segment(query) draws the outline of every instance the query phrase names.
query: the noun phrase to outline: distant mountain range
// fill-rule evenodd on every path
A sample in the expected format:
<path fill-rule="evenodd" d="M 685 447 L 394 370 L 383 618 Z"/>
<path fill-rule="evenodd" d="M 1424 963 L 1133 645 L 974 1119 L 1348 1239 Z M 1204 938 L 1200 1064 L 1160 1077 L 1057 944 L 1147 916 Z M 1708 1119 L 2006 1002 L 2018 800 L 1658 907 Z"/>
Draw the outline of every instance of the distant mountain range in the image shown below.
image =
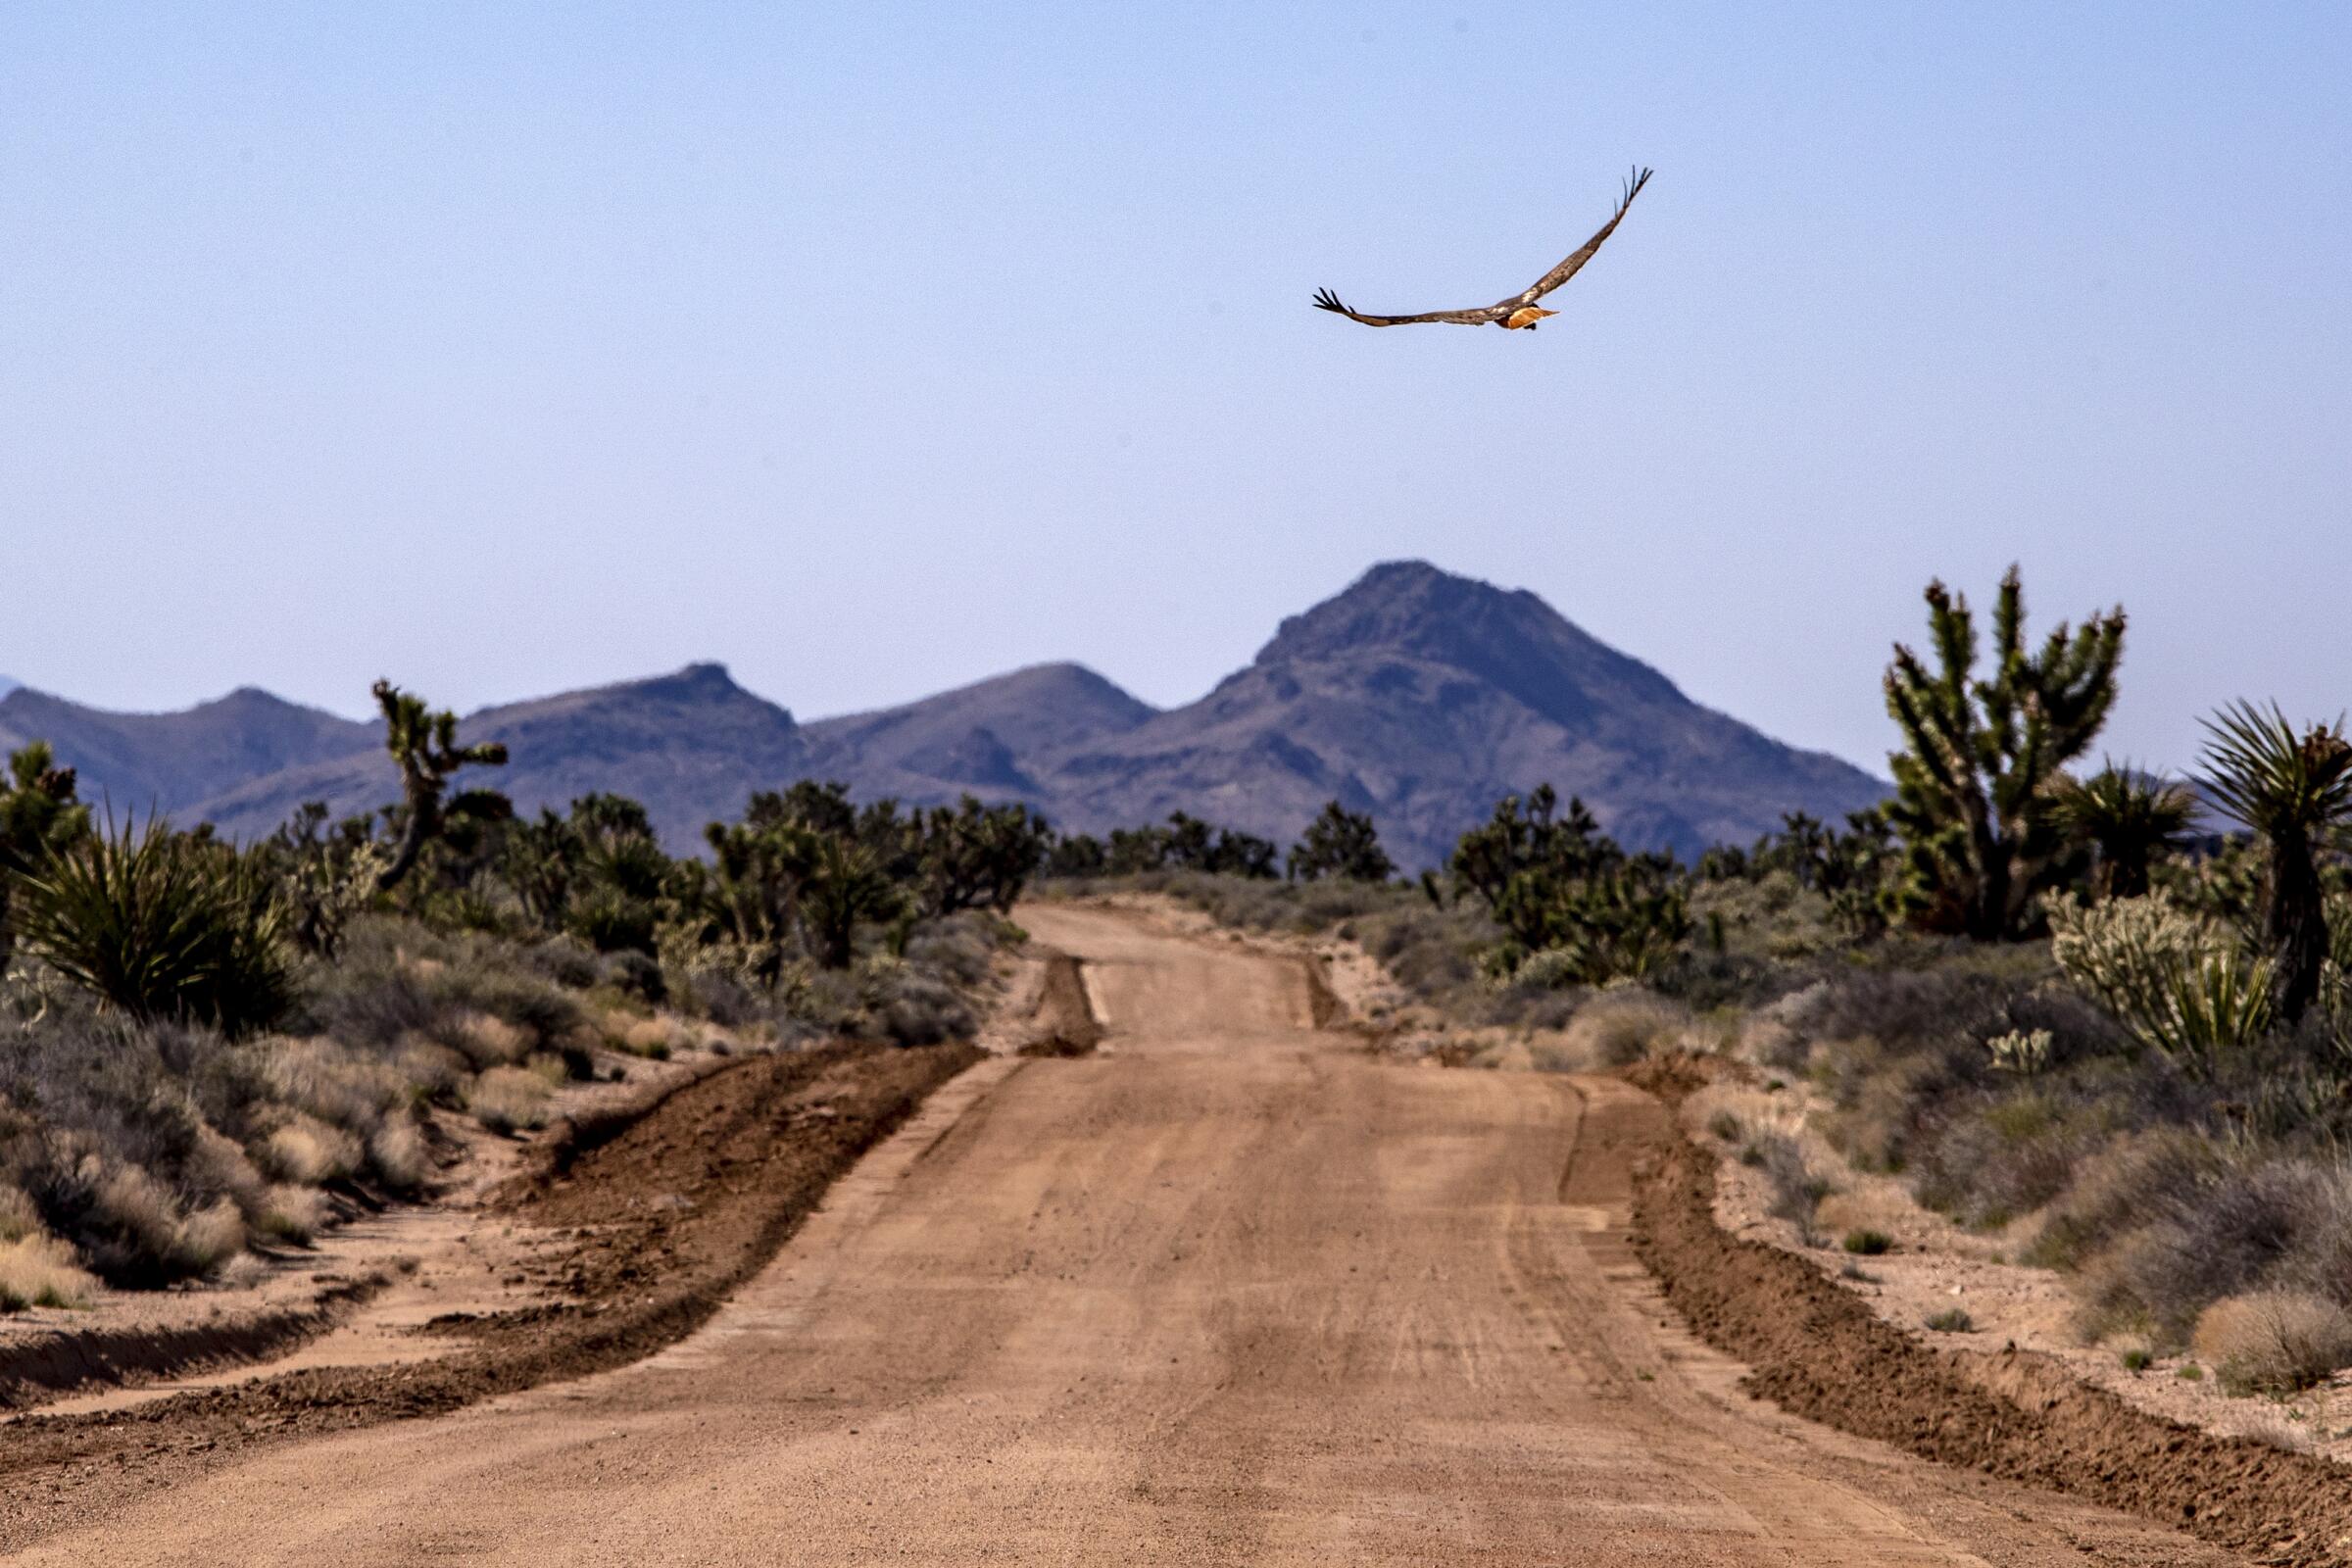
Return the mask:
<path fill-rule="evenodd" d="M 487 709 L 464 719 L 463 738 L 505 742 L 511 765 L 473 775 L 531 811 L 599 789 L 641 799 L 672 851 L 697 849 L 703 823 L 739 815 L 750 793 L 808 777 L 843 779 L 858 796 L 940 805 L 964 794 L 1033 805 L 1064 829 L 1101 832 L 1185 812 L 1289 843 L 1329 799 L 1372 814 L 1400 864 L 1432 865 L 1503 795 L 1547 783 L 1582 798 L 1623 843 L 1693 853 L 1713 842 L 1746 842 L 1795 808 L 1830 817 L 1880 799 L 1887 786 L 1838 758 L 1792 749 L 1687 698 L 1660 672 L 1589 637 L 1531 593 L 1505 591 L 1417 563 L 1389 563 L 1283 626 L 1254 660 L 1196 703 L 1161 711 L 1076 663 L 1037 665 L 893 709 L 799 724 L 786 710 L 736 685 L 719 664 L 696 664 L 670 675 Z M 321 800 L 340 814 L 381 807 L 398 793 L 378 729 L 247 689 L 179 713 L 114 714 L 22 688 L 0 697 L 0 749 L 44 737 L 80 775 L 83 797 L 206 821 L 240 839 L 266 834 L 305 801 Z"/>

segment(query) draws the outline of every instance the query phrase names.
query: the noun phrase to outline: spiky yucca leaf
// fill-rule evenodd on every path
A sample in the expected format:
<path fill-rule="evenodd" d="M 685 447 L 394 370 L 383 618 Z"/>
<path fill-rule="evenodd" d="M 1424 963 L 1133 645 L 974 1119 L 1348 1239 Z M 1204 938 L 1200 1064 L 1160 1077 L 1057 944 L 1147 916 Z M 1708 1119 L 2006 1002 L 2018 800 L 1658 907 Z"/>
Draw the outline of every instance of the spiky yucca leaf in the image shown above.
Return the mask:
<path fill-rule="evenodd" d="M 2300 735 L 2276 703 L 2267 710 L 2241 701 L 2229 706 L 2204 723 L 2211 737 L 2206 748 L 2209 792 L 2225 812 L 2267 840 L 2288 832 L 2316 838 L 2352 815 L 2352 743 L 2345 739 L 2340 718 L 2335 725 L 2315 725 Z"/>
<path fill-rule="evenodd" d="M 92 831 L 58 853 L 19 883 L 13 923 L 26 950 L 74 982 L 133 1016 L 188 1018 L 217 1025 L 232 1035 L 269 1026 L 286 1011 L 293 999 L 293 971 L 285 946 L 285 916 L 272 887 L 228 848 L 175 833 L 158 816 L 139 829 L 126 819 L 121 831 Z"/>
<path fill-rule="evenodd" d="M 2318 998 L 2329 941 L 2318 857 L 2328 839 L 2352 817 L 2352 743 L 2343 735 L 2342 724 L 2311 726 L 2299 734 L 2276 703 L 2266 709 L 2240 701 L 2207 720 L 2208 789 L 2223 810 L 2255 832 L 2268 850 L 2266 934 L 2277 961 L 2276 1004 L 2280 1019 L 2295 1024 Z"/>
<path fill-rule="evenodd" d="M 2052 787 L 2051 800 L 2060 824 L 2073 838 L 2097 850 L 2107 896 L 2129 898 L 2149 892 L 2151 866 L 2164 853 L 2183 843 L 2195 813 L 2195 799 L 2185 787 L 2109 762 L 2088 779 L 2060 778 Z"/>

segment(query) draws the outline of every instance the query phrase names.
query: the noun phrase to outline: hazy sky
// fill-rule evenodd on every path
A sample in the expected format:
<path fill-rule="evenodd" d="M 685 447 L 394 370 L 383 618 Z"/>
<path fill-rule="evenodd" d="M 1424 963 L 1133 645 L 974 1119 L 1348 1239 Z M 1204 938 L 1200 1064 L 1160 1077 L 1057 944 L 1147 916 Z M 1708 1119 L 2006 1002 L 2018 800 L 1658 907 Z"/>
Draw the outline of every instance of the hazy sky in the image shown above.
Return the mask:
<path fill-rule="evenodd" d="M 1297 612 L 1380 560 L 1411 556 L 1540 593 L 1583 626 L 1778 736 L 1884 765 L 1878 674 L 1936 573 L 1983 598 L 2014 558 L 2043 620 L 2123 601 L 2133 617 L 2112 750 L 2163 764 L 2191 758 L 2199 712 L 2243 694 L 2330 717 L 2352 700 L 2352 9 L 2338 5 L 1517 7 L 1497 5 L 10 5 L 0 29 L 0 672 L 107 707 L 173 708 L 249 682 L 352 713 L 380 672 L 461 707 L 715 660 L 805 717 L 903 700 L 1029 662 L 1074 657 L 1163 705 L 1196 697 Z M 1633 161 L 1659 172 L 1625 225 L 1537 335 L 1438 326 L 1375 332 L 1307 308 L 1320 284 L 1373 311 L 1477 305 L 1524 285 L 1598 225 Z"/>

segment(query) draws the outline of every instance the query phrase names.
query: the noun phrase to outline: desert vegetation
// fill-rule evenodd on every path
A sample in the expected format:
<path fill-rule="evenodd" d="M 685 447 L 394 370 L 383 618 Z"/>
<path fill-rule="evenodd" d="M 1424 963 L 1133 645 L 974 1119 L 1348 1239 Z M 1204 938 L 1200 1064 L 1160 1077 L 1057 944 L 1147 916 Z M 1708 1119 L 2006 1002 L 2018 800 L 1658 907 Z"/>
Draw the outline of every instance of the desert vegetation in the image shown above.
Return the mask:
<path fill-rule="evenodd" d="M 688 1046 L 775 1051 L 846 1036 L 920 1047 L 970 1033 L 994 950 L 1018 935 L 1003 918 L 1048 847 L 1047 826 L 1020 807 L 853 805 L 842 788 L 804 781 L 751 798 L 742 820 L 708 828 L 709 858 L 671 858 L 635 801 L 595 793 L 527 818 L 490 786 L 505 750 L 463 742 L 454 715 L 384 682 L 375 687 L 401 793 L 380 811 L 340 821 L 308 806 L 268 839 L 242 847 L 155 818 L 118 820 L 77 800 L 76 779 L 37 743 L 12 756 L 0 799 L 0 1310 L 83 1303 L 97 1284 L 143 1289 L 215 1274 L 239 1253 L 301 1246 L 359 1208 L 425 1192 L 456 1153 L 455 1123 L 512 1135 L 543 1125 L 562 1085 Z"/>
<path fill-rule="evenodd" d="M 1506 800 L 1420 880 L 1276 880 L 1191 858 L 1053 866 L 1166 891 L 1240 928 L 1351 937 L 1447 1026 L 1558 1039 L 1534 1059 L 1599 1067 L 1669 1050 L 1727 1051 L 1767 1086 L 1801 1086 L 1814 1108 L 1803 1140 L 1722 1113 L 1710 1132 L 1725 1153 L 1760 1170 L 1776 1213 L 1816 1246 L 1837 1243 L 1815 1218 L 1842 1169 L 1896 1175 L 1920 1201 L 2071 1280 L 2080 1334 L 2136 1356 L 2192 1349 L 2230 1389 L 2276 1394 L 2308 1384 L 2352 1359 L 2352 1170 L 2341 1154 L 2352 1126 L 2352 744 L 2334 724 L 2299 724 L 2274 707 L 2241 702 L 2212 716 L 2197 777 L 2180 781 L 2090 758 L 2118 689 L 2127 622 L 2121 608 L 2030 637 L 2022 582 L 2012 569 L 1981 628 L 1964 596 L 1931 584 L 1925 652 L 1897 647 L 1882 686 L 1895 734 L 1892 797 L 1835 825 L 1795 812 L 1757 842 L 1712 849 L 1692 866 L 1620 848 L 1582 804 L 1542 789 Z M 1857 1227 L 1843 1245 L 1862 1257 L 1899 1245 L 1899 1238 Z"/>

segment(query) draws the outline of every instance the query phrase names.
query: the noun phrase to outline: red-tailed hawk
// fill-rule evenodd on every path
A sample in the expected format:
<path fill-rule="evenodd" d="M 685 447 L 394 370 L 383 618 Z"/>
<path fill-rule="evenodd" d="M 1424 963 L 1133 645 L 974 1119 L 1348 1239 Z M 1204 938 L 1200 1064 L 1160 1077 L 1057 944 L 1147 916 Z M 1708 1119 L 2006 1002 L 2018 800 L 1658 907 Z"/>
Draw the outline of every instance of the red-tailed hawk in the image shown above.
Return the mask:
<path fill-rule="evenodd" d="M 1589 261 L 1618 225 L 1633 201 L 1650 176 L 1651 170 L 1640 167 L 1630 175 L 1619 204 L 1610 219 L 1591 239 L 1526 290 L 1486 307 L 1403 316 L 1380 316 L 1361 313 L 1345 306 L 1330 289 L 1319 290 L 1313 301 L 1317 308 L 1343 315 L 1367 325 L 1382 326 L 1425 322 L 1446 322 L 1461 324 L 1495 324 L 1507 329 L 1535 329 L 1542 318 L 1559 313 L 1538 307 L 1535 302 L 1566 282 Z"/>

